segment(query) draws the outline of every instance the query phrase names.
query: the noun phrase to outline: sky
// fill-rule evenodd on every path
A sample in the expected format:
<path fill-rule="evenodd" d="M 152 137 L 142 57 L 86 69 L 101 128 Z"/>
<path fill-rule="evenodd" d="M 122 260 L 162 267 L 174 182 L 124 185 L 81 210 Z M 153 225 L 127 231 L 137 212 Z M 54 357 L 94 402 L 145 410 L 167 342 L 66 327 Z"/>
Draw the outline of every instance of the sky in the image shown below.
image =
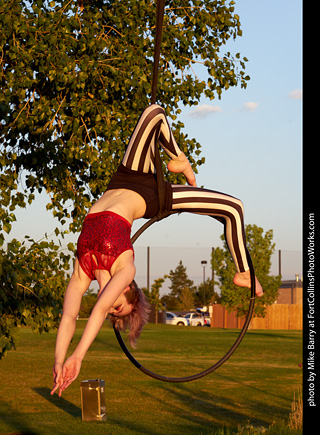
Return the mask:
<path fill-rule="evenodd" d="M 276 246 L 272 270 L 273 275 L 278 273 L 278 250 L 282 252 L 282 271 L 284 279 L 294 279 L 295 274 L 302 274 L 301 256 L 302 246 L 302 0 L 235 0 L 235 11 L 240 17 L 243 36 L 229 42 L 224 51 L 238 52 L 250 60 L 246 64 L 246 72 L 251 78 L 246 89 L 236 87 L 223 92 L 221 100 L 202 99 L 198 106 L 183 107 L 179 118 L 185 125 L 184 132 L 201 144 L 206 163 L 200 167 L 197 177 L 197 185 L 226 193 L 241 199 L 245 207 L 245 224 L 255 224 L 266 231 L 272 229 Z M 186 267 L 189 277 L 198 283 L 210 273 L 209 266 L 203 268 L 201 260 L 209 261 L 212 247 L 221 246 L 220 236 L 223 231 L 221 224 L 207 217 L 187 214 L 172 216 L 151 226 L 135 243 L 137 274 L 137 282 L 145 286 L 146 264 L 146 247 L 150 246 L 150 281 L 175 269 L 181 259 Z M 22 239 L 26 233 L 36 240 L 53 231 L 57 224 L 45 210 L 46 199 L 43 195 L 32 206 L 17 212 L 17 222 L 8 237 Z M 146 221 L 142 220 L 133 224 L 133 233 Z M 76 241 L 77 236 L 69 235 L 64 242 Z M 203 70 L 197 69 L 197 74 L 206 74 Z"/>

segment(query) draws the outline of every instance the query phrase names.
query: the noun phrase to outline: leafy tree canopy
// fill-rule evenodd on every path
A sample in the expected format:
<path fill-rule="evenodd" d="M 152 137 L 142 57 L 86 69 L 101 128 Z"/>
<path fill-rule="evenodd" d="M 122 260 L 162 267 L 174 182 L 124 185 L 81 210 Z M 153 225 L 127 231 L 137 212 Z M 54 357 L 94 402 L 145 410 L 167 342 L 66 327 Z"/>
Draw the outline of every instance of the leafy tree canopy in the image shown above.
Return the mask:
<path fill-rule="evenodd" d="M 187 270 L 180 259 L 178 266 L 167 275 L 165 275 L 165 278 L 169 278 L 171 282 L 169 289 L 171 290 L 169 294 L 162 297 L 162 302 L 166 304 L 167 309 L 173 310 L 180 309 L 183 305 L 183 307 L 188 306 L 187 310 L 188 309 L 193 308 L 193 295 L 195 288 L 193 281 L 188 278 Z"/>
<path fill-rule="evenodd" d="M 35 192 L 44 190 L 51 196 L 47 207 L 62 224 L 70 218 L 70 231 L 78 231 L 92 201 L 101 195 L 120 161 L 138 117 L 150 100 L 155 28 L 156 2 L 152 0 L 101 0 L 85 1 L 83 10 L 75 0 L 48 1 L 44 0 L 0 0 L 0 186 L 1 190 L 0 209 L 0 243 L 4 243 L 3 231 L 9 232 L 15 219 L 14 211 L 17 206 L 24 207 L 35 199 Z M 222 52 L 222 48 L 230 38 L 241 36 L 239 16 L 235 13 L 234 2 L 229 0 L 167 0 L 166 4 L 158 86 L 158 100 L 173 120 L 180 111 L 179 105 L 196 105 L 202 95 L 212 99 L 221 96 L 222 91 L 238 84 L 245 88 L 249 77 L 244 73 L 246 60 L 238 53 Z M 173 121 L 172 126 L 178 143 L 191 161 L 194 169 L 204 161 L 200 156 L 200 145 L 182 132 L 183 123 Z M 192 67 L 195 62 L 202 64 L 207 79 L 198 78 Z M 171 175 L 171 181 L 184 182 L 180 175 Z"/>
<path fill-rule="evenodd" d="M 34 202 L 37 192 L 45 191 L 51 197 L 47 207 L 62 225 L 69 221 L 69 230 L 77 232 L 91 203 L 103 193 L 110 178 L 121 161 L 130 136 L 142 111 L 150 102 L 155 29 L 156 4 L 155 0 L 99 0 L 83 1 L 84 8 L 80 8 L 76 0 L 0 0 L 0 248 L 4 241 L 4 232 L 9 233 L 16 219 L 15 209 Z M 245 88 L 249 77 L 244 74 L 246 60 L 238 53 L 222 52 L 222 48 L 230 38 L 241 36 L 240 22 L 231 0 L 167 0 L 165 12 L 158 85 L 158 100 L 172 119 L 172 127 L 178 143 L 190 160 L 194 170 L 205 161 L 201 156 L 200 144 L 183 133 L 183 124 L 175 119 L 182 105 L 196 105 L 203 95 L 211 99 L 220 98 L 222 91 L 237 85 Z M 20 325 L 31 324 L 35 330 L 48 330 L 57 324 L 70 257 L 61 254 L 57 246 L 47 241 L 34 242 L 27 240 L 23 243 L 12 241 L 8 252 L 1 249 L 0 272 L 2 287 L 0 302 L 1 356 L 14 345 L 13 328 Z M 199 78 L 192 69 L 195 62 L 202 65 L 206 79 Z M 184 182 L 182 175 L 171 175 L 170 181 Z"/>
<path fill-rule="evenodd" d="M 6 253 L 0 247 L 0 360 L 10 349 L 15 348 L 15 328 L 27 325 L 31 327 L 33 331 L 42 332 L 47 332 L 58 325 L 62 308 L 62 300 L 66 285 L 66 272 L 69 268 L 70 256 L 63 251 L 59 245 L 45 239 L 37 242 L 26 237 L 25 241 L 21 242 L 14 239 L 8 245 Z"/>
<path fill-rule="evenodd" d="M 170 294 L 175 297 L 180 297 L 182 292 L 185 288 L 191 288 L 195 287 L 193 281 L 188 278 L 187 271 L 186 267 L 183 264 L 181 260 L 180 260 L 178 265 L 175 270 L 170 270 L 170 273 L 167 275 L 165 275 L 165 278 L 169 278 L 171 282 L 171 284 L 169 287 L 170 291 L 171 290 Z"/>
<path fill-rule="evenodd" d="M 194 294 L 195 303 L 195 307 L 198 307 L 210 305 L 214 303 L 220 303 L 220 299 L 221 299 L 219 295 L 214 289 L 214 282 L 211 278 L 207 278 L 205 282 L 200 283 L 197 287 Z"/>

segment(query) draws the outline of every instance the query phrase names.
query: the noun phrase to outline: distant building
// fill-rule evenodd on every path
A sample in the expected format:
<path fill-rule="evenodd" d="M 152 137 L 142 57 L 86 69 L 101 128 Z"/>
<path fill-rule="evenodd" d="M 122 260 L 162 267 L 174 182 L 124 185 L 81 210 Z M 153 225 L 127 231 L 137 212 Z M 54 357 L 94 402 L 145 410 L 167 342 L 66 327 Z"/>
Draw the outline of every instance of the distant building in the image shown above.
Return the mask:
<path fill-rule="evenodd" d="M 303 300 L 303 282 L 301 278 L 297 275 L 295 280 L 289 280 L 283 281 L 278 291 L 278 297 L 275 303 L 278 304 L 301 305 Z"/>

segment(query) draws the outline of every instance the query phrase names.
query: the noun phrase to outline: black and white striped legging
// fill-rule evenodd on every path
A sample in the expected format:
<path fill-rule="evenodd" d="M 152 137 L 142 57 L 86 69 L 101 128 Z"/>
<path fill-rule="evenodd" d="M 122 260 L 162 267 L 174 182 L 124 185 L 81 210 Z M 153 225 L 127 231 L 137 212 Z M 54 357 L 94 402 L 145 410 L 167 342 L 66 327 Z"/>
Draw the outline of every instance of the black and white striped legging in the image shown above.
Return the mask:
<path fill-rule="evenodd" d="M 186 185 L 180 185 L 172 184 L 172 209 L 182 212 L 188 212 L 211 216 L 223 221 L 225 228 L 225 236 L 227 244 L 238 272 L 243 272 L 249 269 L 246 253 L 243 205 L 241 201 L 231 196 L 219 192 Z M 140 118 L 131 138 L 122 163 L 129 169 L 146 173 L 150 172 L 155 173 L 155 149 L 158 141 L 170 158 L 175 158 L 182 152 L 179 148 L 174 138 L 164 111 L 160 106 L 153 104 L 146 109 Z"/>

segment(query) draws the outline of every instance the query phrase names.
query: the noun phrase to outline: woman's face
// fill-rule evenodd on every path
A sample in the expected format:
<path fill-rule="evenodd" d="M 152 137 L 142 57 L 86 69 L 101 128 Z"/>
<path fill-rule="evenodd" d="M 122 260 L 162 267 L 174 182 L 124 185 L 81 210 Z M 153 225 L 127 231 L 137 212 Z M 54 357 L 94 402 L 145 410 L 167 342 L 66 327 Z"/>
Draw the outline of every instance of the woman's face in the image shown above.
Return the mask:
<path fill-rule="evenodd" d="M 130 314 L 133 308 L 133 305 L 128 303 L 127 299 L 126 298 L 125 293 L 130 290 L 130 289 L 129 285 L 121 294 L 116 301 L 115 301 L 110 309 L 109 313 L 113 315 L 114 316 L 121 317 Z"/>

